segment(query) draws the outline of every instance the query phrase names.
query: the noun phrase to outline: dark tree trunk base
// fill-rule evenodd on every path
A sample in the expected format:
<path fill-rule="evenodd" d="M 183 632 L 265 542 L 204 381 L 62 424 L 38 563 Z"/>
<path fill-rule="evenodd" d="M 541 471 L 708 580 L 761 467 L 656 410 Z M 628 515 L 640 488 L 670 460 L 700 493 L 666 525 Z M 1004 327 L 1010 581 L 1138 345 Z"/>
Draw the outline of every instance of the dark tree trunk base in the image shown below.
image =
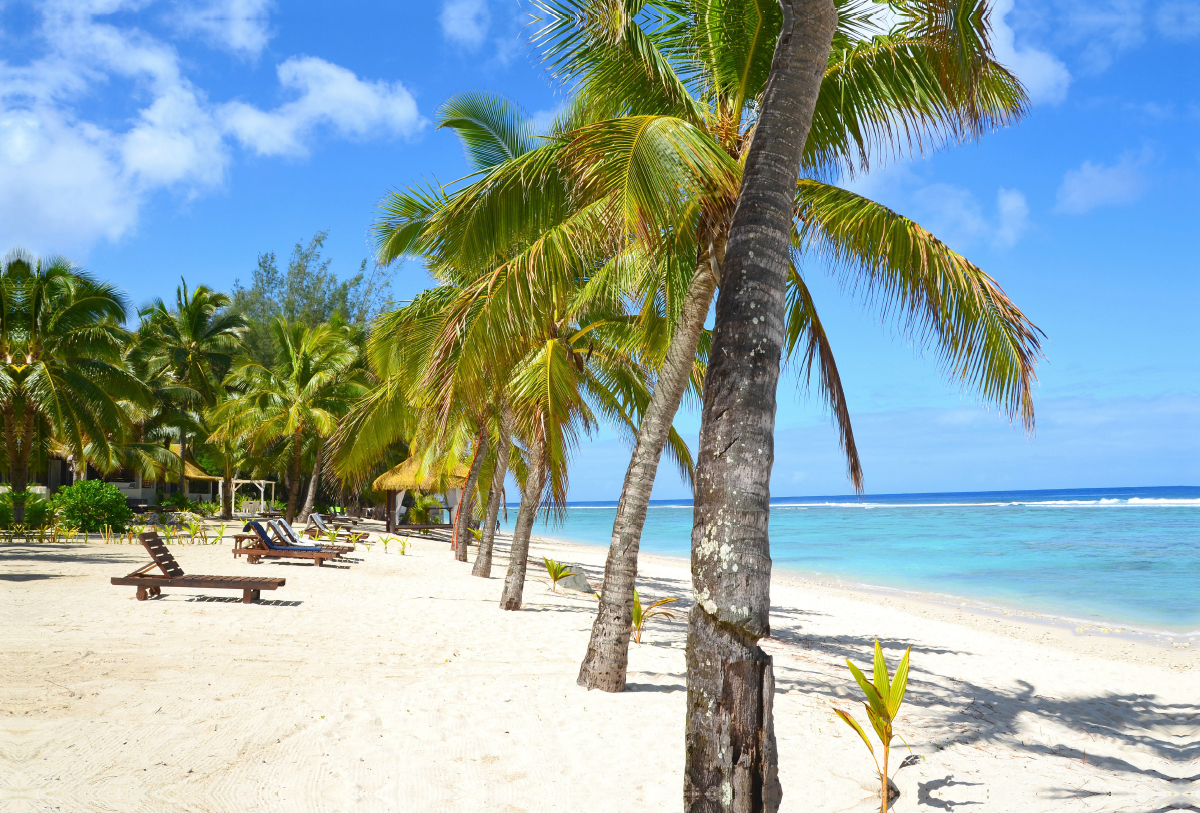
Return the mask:
<path fill-rule="evenodd" d="M 777 771 L 777 755 L 772 716 L 774 683 L 772 659 L 753 640 L 735 625 L 719 622 L 697 604 L 689 615 L 687 654 L 688 677 L 687 698 L 687 740 L 688 756 L 684 787 L 685 803 L 690 813 L 753 813 L 777 811 L 783 794 Z"/>

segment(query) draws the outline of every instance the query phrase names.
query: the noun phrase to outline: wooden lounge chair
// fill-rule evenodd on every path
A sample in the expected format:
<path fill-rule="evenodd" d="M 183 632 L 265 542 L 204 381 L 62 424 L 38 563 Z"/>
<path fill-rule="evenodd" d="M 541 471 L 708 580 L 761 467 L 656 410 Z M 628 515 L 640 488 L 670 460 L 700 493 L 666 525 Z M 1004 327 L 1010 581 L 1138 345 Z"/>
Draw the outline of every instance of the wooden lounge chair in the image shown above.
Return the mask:
<path fill-rule="evenodd" d="M 350 549 L 315 546 L 295 546 L 284 540 L 280 532 L 275 529 L 276 521 L 272 521 L 267 524 L 275 535 L 273 540 L 260 523 L 252 521 L 247 523 L 243 530 L 252 532 L 235 535 L 234 557 L 246 556 L 249 563 L 256 564 L 263 558 L 286 558 L 311 560 L 317 566 L 322 566 L 326 561 L 338 558 Z"/>
<path fill-rule="evenodd" d="M 273 590 L 285 585 L 285 578 L 266 578 L 198 575 L 186 575 L 155 531 L 139 534 L 139 539 L 154 561 L 124 577 L 112 577 L 111 584 L 121 586 L 136 586 L 136 600 L 145 600 L 150 596 L 160 596 L 162 587 L 180 587 L 202 589 L 226 589 L 243 590 L 242 602 L 248 604 L 260 599 L 260 590 Z M 154 568 L 158 568 L 162 575 L 151 573 Z"/>
<path fill-rule="evenodd" d="M 344 540 L 354 544 L 369 537 L 369 532 L 349 530 L 344 526 L 335 525 L 331 528 L 320 514 L 312 513 L 309 517 L 309 522 L 303 534 L 311 539 L 321 538 L 328 539 L 331 534 L 338 540 Z"/>

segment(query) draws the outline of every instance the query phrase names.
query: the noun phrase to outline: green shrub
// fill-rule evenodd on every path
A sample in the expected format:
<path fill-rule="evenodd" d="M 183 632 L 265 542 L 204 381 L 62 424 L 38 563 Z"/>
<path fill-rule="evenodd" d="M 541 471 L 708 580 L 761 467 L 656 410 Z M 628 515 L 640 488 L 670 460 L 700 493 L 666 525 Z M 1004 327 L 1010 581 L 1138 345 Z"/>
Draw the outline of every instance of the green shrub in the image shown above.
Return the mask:
<path fill-rule="evenodd" d="M 184 493 L 176 491 L 160 502 L 161 505 L 178 509 L 180 511 L 185 511 L 194 513 L 198 513 L 198 504 L 188 499 Z"/>
<path fill-rule="evenodd" d="M 55 513 L 50 502 L 35 492 L 26 492 L 25 499 L 25 515 L 23 524 L 26 529 L 43 529 L 53 524 Z M 5 491 L 0 497 L 0 527 L 8 531 L 14 527 L 14 497 L 12 491 Z"/>
<path fill-rule="evenodd" d="M 53 504 L 65 523 L 84 532 L 97 532 L 108 526 L 115 532 L 123 532 L 133 518 L 133 513 L 126 503 L 124 495 L 115 485 L 96 480 L 85 480 L 61 489 L 54 495 Z"/>

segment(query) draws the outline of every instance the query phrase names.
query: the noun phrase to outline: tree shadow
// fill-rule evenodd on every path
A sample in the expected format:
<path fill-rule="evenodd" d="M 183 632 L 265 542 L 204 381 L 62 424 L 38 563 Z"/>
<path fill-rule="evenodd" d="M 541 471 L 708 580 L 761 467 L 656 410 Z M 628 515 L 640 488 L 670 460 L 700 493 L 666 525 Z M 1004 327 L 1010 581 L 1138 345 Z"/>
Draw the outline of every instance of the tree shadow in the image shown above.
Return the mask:
<path fill-rule="evenodd" d="M 0 544 L 0 566 L 9 565 L 17 566 L 23 563 L 36 564 L 74 563 L 89 564 L 107 564 L 139 561 L 145 558 L 144 548 L 129 546 L 127 551 L 118 550 L 116 545 L 111 551 L 102 552 L 90 550 L 82 552 L 79 545 L 40 543 L 35 545 L 27 544 Z"/>
<path fill-rule="evenodd" d="M 904 703 L 928 712 L 924 722 L 932 729 L 928 743 L 939 750 L 952 744 L 973 745 L 998 745 L 1037 757 L 1055 757 L 1075 760 L 1114 775 L 1137 776 L 1176 785 L 1200 781 L 1193 762 L 1200 758 L 1200 703 L 1167 703 L 1150 693 L 1110 693 L 1068 698 L 1039 695 L 1031 682 L 1019 680 L 1011 691 L 921 672 L 919 653 L 947 651 L 913 645 L 913 666 Z M 1038 730 L 1038 723 L 1050 723 L 1117 744 L 1119 748 L 1134 748 L 1179 768 L 1175 771 L 1142 768 L 1121 757 L 1086 752 L 1072 746 L 1033 741 L 1022 732 Z M 827 672 L 777 661 L 776 684 L 782 690 L 824 695 L 832 701 L 840 695 L 835 689 L 843 687 L 858 695 L 848 671 L 844 681 L 837 681 Z M 791 646 L 869 665 L 873 638 L 847 636 L 802 638 L 784 641 Z M 897 658 L 909 641 L 889 641 L 885 648 Z"/>
<path fill-rule="evenodd" d="M 65 577 L 62 574 L 0 574 L 0 581 L 19 582 L 23 582 L 52 579 Z"/>

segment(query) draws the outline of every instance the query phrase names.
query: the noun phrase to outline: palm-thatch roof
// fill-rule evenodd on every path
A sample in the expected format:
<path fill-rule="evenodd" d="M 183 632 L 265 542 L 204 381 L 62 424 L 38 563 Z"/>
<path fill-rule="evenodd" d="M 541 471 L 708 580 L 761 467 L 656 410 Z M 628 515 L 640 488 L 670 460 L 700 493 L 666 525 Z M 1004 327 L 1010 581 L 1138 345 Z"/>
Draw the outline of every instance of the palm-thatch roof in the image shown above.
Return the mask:
<path fill-rule="evenodd" d="M 378 477 L 373 484 L 375 491 L 443 491 L 454 488 L 463 488 L 469 472 L 469 466 L 465 463 L 460 463 L 452 473 L 432 474 L 420 471 L 422 461 L 419 455 L 412 455 L 404 461 Z"/>

